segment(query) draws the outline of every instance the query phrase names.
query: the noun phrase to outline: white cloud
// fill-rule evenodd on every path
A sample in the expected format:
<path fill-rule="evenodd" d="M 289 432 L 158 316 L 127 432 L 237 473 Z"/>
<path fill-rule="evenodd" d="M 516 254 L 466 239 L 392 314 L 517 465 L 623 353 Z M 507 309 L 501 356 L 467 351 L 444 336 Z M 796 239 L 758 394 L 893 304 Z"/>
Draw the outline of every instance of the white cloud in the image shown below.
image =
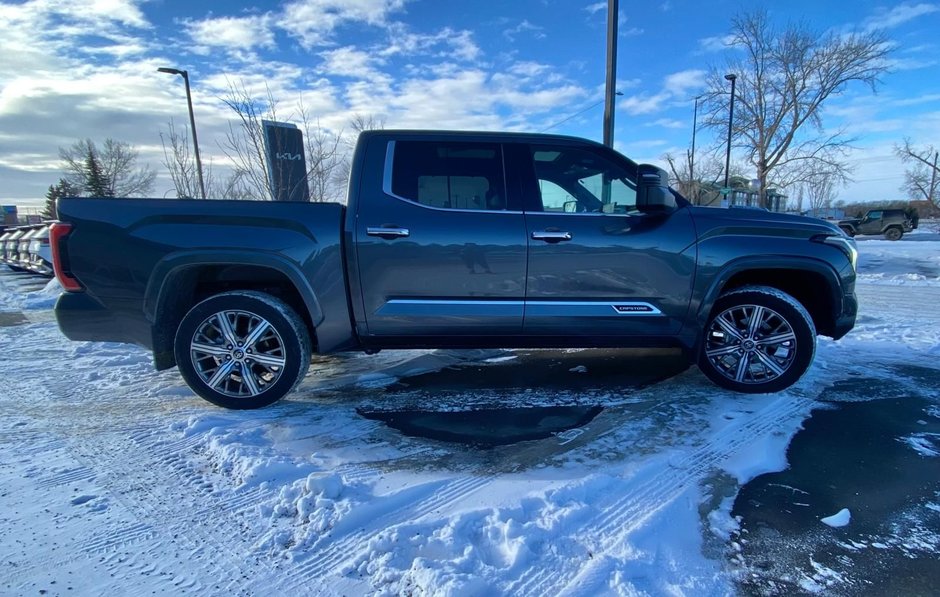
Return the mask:
<path fill-rule="evenodd" d="M 673 96 L 669 93 L 664 91 L 659 93 L 651 95 L 647 94 L 637 95 L 627 97 L 618 103 L 618 107 L 632 116 L 657 113 L 666 108 L 669 101 Z"/>
<path fill-rule="evenodd" d="M 455 59 L 465 61 L 473 61 L 478 59 L 482 53 L 480 49 L 473 40 L 473 32 L 466 30 L 457 31 L 451 28 L 447 27 L 435 33 L 416 33 L 412 31 L 403 23 L 389 23 L 388 28 L 388 45 L 376 51 L 380 56 L 389 56 L 400 55 L 407 56 L 430 55 L 445 59 Z"/>
<path fill-rule="evenodd" d="M 527 33 L 535 39 L 543 39 L 546 37 L 543 27 L 533 24 L 527 20 L 524 20 L 514 27 L 506 29 L 503 32 L 504 37 L 514 42 L 519 35 L 523 33 Z"/>
<path fill-rule="evenodd" d="M 673 129 L 678 129 L 691 128 L 691 123 L 687 123 L 674 119 L 662 118 L 651 122 L 647 122 L 644 126 L 651 127 Z"/>
<path fill-rule="evenodd" d="M 733 45 L 735 41 L 735 36 L 730 34 L 726 35 L 708 37 L 699 39 L 699 47 L 700 51 L 709 53 L 722 51 Z"/>
<path fill-rule="evenodd" d="M 363 79 L 374 79 L 382 75 L 376 70 L 375 66 L 379 60 L 374 54 L 351 47 L 345 47 L 334 50 L 325 51 L 320 54 L 324 59 L 321 69 L 325 74 L 332 74 L 344 77 Z"/>
<path fill-rule="evenodd" d="M 271 18 L 269 14 L 240 17 L 222 17 L 210 18 L 196 21 L 188 20 L 183 22 L 187 33 L 196 45 L 203 48 L 221 48 L 239 52 L 250 50 L 256 47 L 265 47 L 270 48 L 274 46 L 274 33 L 271 27 Z"/>
<path fill-rule="evenodd" d="M 285 5 L 283 12 L 278 18 L 277 25 L 299 40 L 302 46 L 308 49 L 316 46 L 329 45 L 332 41 L 332 34 L 337 27 L 352 22 L 359 22 L 374 26 L 383 26 L 387 24 L 389 15 L 403 9 L 406 0 L 295 0 Z"/>
<path fill-rule="evenodd" d="M 934 13 L 940 11 L 940 6 L 928 3 L 904 3 L 889 9 L 881 9 L 876 14 L 865 21 L 864 27 L 866 31 L 894 28 L 925 15 Z"/>
<path fill-rule="evenodd" d="M 664 89 L 670 93 L 677 96 L 687 95 L 690 91 L 702 89 L 705 85 L 706 71 L 699 69 L 691 69 L 671 74 L 666 77 L 664 83 Z"/>
<path fill-rule="evenodd" d="M 608 7 L 608 1 L 601 1 L 589 5 L 584 8 L 588 13 L 592 15 L 598 12 L 602 11 L 606 11 Z"/>

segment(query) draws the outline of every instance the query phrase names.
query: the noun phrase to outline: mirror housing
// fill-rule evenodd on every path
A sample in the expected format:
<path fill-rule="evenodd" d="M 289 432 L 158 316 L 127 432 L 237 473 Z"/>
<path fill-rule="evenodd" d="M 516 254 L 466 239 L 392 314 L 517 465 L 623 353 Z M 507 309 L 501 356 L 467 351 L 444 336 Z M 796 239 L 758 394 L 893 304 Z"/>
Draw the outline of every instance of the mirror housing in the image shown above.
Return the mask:
<path fill-rule="evenodd" d="M 636 209 L 642 213 L 655 214 L 667 214 L 678 208 L 675 196 L 669 188 L 668 174 L 665 170 L 649 164 L 639 164 L 638 169 L 637 200 Z"/>

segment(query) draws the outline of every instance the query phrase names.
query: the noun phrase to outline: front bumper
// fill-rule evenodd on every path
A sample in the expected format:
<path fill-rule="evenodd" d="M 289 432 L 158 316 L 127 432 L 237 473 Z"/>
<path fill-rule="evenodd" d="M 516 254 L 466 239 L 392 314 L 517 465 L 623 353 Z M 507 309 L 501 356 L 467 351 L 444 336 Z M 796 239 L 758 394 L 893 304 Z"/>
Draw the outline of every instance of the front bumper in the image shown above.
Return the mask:
<path fill-rule="evenodd" d="M 843 306 L 841 315 L 835 319 L 832 334 L 832 339 L 837 340 L 845 336 L 854 326 L 856 321 L 858 310 L 858 302 L 853 288 L 851 292 L 843 296 Z"/>

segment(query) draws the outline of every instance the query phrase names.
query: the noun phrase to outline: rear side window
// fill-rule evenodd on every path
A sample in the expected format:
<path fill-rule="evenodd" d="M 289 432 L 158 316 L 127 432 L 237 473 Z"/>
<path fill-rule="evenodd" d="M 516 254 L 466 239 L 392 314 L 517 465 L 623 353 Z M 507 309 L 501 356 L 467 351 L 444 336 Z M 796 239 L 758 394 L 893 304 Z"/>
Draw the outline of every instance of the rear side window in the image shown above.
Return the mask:
<path fill-rule="evenodd" d="M 477 210 L 506 210 L 506 196 L 500 144 L 451 142 L 415 141 L 397 141 L 394 146 L 391 182 L 391 193 L 400 198 L 430 207 L 446 209 Z"/>

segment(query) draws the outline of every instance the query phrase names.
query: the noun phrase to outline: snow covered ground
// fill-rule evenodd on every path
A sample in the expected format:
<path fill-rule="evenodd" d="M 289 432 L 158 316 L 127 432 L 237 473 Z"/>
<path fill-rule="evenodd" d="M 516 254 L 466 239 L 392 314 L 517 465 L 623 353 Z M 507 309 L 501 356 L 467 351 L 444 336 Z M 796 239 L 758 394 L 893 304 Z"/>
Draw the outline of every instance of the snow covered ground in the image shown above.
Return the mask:
<path fill-rule="evenodd" d="M 57 330 L 50 311 L 57 289 L 7 271 L 0 277 L 0 594 L 109 594 L 546 595 L 727 594 L 736 592 L 747 567 L 737 556 L 746 540 L 730 510 L 741 487 L 760 474 L 787 468 L 786 448 L 828 390 L 850 379 L 905 388 L 936 400 L 924 420 L 940 420 L 938 390 L 897 374 L 897 365 L 935 368 L 940 351 L 940 232 L 925 226 L 900 241 L 860 240 L 860 317 L 856 329 L 840 342 L 821 340 L 814 367 L 796 386 L 778 395 L 744 396 L 717 389 L 693 367 L 663 382 L 637 388 L 603 372 L 604 351 L 551 351 L 550 358 L 579 382 L 573 386 L 512 383 L 513 379 L 531 379 L 533 362 L 520 353 L 504 351 L 415 351 L 317 358 L 306 380 L 290 398 L 262 411 L 230 413 L 197 399 L 173 371 L 153 372 L 148 352 L 124 345 L 68 342 Z M 599 406 L 604 409 L 585 426 L 540 440 L 487 448 L 406 436 L 360 411 L 497 409 L 556 405 Z M 840 575 L 822 566 L 794 572 L 803 590 L 839 589 Z M 915 458 L 939 459 L 940 437 L 926 433 L 902 439 Z M 820 532 L 841 532 L 857 523 L 852 503 L 827 511 L 836 518 L 819 521 Z M 931 534 L 923 547 L 936 553 L 940 542 Z"/>

